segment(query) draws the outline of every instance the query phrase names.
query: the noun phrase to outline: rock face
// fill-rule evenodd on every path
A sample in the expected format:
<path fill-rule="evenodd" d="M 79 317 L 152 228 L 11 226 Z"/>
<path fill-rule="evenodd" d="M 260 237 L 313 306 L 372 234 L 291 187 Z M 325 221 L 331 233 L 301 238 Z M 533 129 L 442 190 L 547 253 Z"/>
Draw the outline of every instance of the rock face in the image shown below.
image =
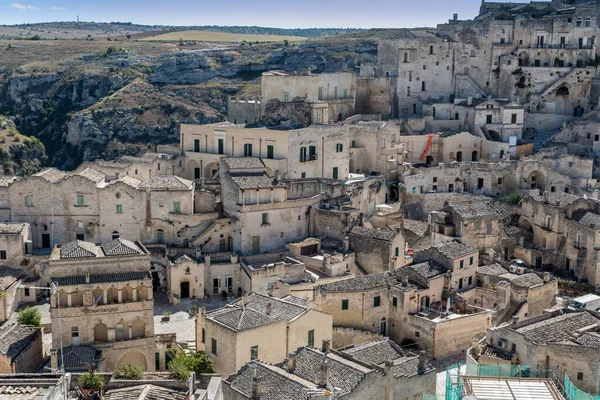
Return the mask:
<path fill-rule="evenodd" d="M 157 50 L 155 44 L 141 44 L 147 53 L 110 48 L 100 52 L 94 50 L 79 57 L 58 61 L 53 70 L 6 68 L 0 62 L 0 113 L 14 117 L 17 127 L 22 134 L 39 138 L 46 147 L 50 165 L 62 168 L 75 168 L 82 160 L 92 160 L 101 156 L 120 156 L 119 151 L 129 154 L 159 144 L 177 143 L 180 123 L 210 123 L 225 120 L 227 97 L 239 93 L 258 93 L 262 72 L 275 69 L 294 71 L 309 68 L 316 73 L 322 72 L 355 71 L 360 62 L 376 60 L 377 44 L 375 40 L 353 40 L 321 39 L 286 47 L 279 43 L 189 51 L 166 47 Z M 282 125 L 293 127 L 305 126 L 311 118 L 308 105 L 300 101 L 287 105 L 274 103 L 267 106 L 269 111 L 261 124 L 268 126 Z M 10 52 L 5 52 L 2 57 L 10 57 Z M 70 46 L 69 41 L 57 45 Z M 32 53 L 36 60 L 39 54 Z"/>
<path fill-rule="evenodd" d="M 258 125 L 268 127 L 283 126 L 295 129 L 302 128 L 310 125 L 310 106 L 303 98 L 295 98 L 292 102 L 284 103 L 277 99 L 270 99 L 264 106 L 264 115 L 259 122 Z"/>

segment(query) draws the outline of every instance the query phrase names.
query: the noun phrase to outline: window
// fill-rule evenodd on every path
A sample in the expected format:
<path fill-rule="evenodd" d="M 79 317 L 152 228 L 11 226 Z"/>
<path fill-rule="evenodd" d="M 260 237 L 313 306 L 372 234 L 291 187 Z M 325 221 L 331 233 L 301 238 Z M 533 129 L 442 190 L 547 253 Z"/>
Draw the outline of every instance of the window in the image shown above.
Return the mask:
<path fill-rule="evenodd" d="M 310 347 L 314 347 L 314 344 L 315 334 L 314 330 L 309 330 L 308 333 L 308 346 Z"/>
<path fill-rule="evenodd" d="M 578 372 L 577 375 L 577 380 L 579 381 L 583 380 L 584 375 L 583 372 Z"/>
<path fill-rule="evenodd" d="M 250 349 L 250 360 L 257 360 L 258 358 L 258 346 L 252 346 Z"/>
<path fill-rule="evenodd" d="M 218 354 L 217 350 L 217 343 L 216 339 L 212 338 L 211 341 L 211 350 L 212 354 L 216 355 Z"/>
<path fill-rule="evenodd" d="M 194 139 L 194 152 L 200 152 L 200 140 L 198 139 Z"/>
<path fill-rule="evenodd" d="M 469 260 L 469 265 L 473 265 L 474 259 L 474 258 L 472 255 Z"/>
<path fill-rule="evenodd" d="M 267 159 L 274 159 L 274 146 L 272 145 L 267 145 Z"/>
<path fill-rule="evenodd" d="M 160 244 L 164 243 L 164 231 L 161 229 L 160 229 L 156 231 L 156 241 L 159 245 Z"/>
<path fill-rule="evenodd" d="M 348 89 L 344 89 L 343 92 L 343 98 L 348 98 Z"/>
<path fill-rule="evenodd" d="M 218 154 L 224 154 L 224 139 L 218 139 Z"/>
<path fill-rule="evenodd" d="M 83 234 L 76 234 L 76 240 L 84 241 L 85 239 L 85 235 Z"/>
<path fill-rule="evenodd" d="M 516 124 L 517 122 L 517 114 L 511 114 L 511 124 Z"/>
<path fill-rule="evenodd" d="M 79 337 L 79 333 L 78 326 L 75 326 L 71 327 L 71 337 L 73 338 L 77 338 Z"/>
<path fill-rule="evenodd" d="M 25 198 L 25 206 L 28 207 L 33 207 L 33 196 L 31 195 L 26 195 Z"/>
<path fill-rule="evenodd" d="M 591 27 L 591 18 L 589 17 L 588 16 L 585 20 L 585 27 Z"/>
<path fill-rule="evenodd" d="M 379 307 L 381 304 L 381 298 L 380 296 L 376 296 L 375 298 L 374 296 L 374 301 L 373 306 L 375 307 Z"/>
<path fill-rule="evenodd" d="M 182 213 L 181 212 L 181 207 L 180 202 L 173 202 L 173 213 L 178 214 Z"/>
<path fill-rule="evenodd" d="M 411 95 L 411 89 L 409 85 L 407 88 L 407 97 L 410 97 Z"/>
<path fill-rule="evenodd" d="M 306 173 L 304 172 L 301 173 L 301 178 L 306 178 Z"/>
<path fill-rule="evenodd" d="M 30 295 L 30 289 L 29 287 L 25 287 L 24 290 L 24 296 L 29 297 Z"/>
<path fill-rule="evenodd" d="M 317 159 L 316 152 L 316 147 L 314 146 L 309 146 L 309 160 L 312 161 L 316 160 Z"/>
<path fill-rule="evenodd" d="M 501 44 L 504 44 L 505 42 L 505 38 L 501 38 L 500 41 Z"/>
<path fill-rule="evenodd" d="M 341 309 L 344 310 L 348 310 L 349 308 L 349 300 L 342 300 L 342 304 Z"/>
<path fill-rule="evenodd" d="M 201 342 L 204 343 L 205 343 L 206 338 L 205 335 L 206 335 L 205 328 L 202 328 L 201 335 Z"/>
<path fill-rule="evenodd" d="M 118 214 L 122 214 L 123 212 L 123 208 L 122 204 L 117 204 L 116 207 L 116 213 Z"/>
<path fill-rule="evenodd" d="M 267 213 L 262 213 L 262 225 L 268 225 L 269 223 L 269 214 Z"/>
<path fill-rule="evenodd" d="M 392 299 L 392 305 L 393 307 L 397 307 L 398 301 L 397 297 L 394 296 Z"/>
<path fill-rule="evenodd" d="M 79 207 L 83 207 L 85 204 L 85 199 L 84 195 L 77 195 L 76 198 L 76 206 Z"/>
<path fill-rule="evenodd" d="M 577 27 L 581 27 L 583 23 L 583 19 L 580 17 L 579 16 L 576 20 L 576 25 Z"/>
<path fill-rule="evenodd" d="M 244 156 L 247 157 L 252 157 L 252 144 L 246 143 L 248 144 L 244 144 Z"/>
<path fill-rule="evenodd" d="M 487 115 L 486 118 L 486 123 L 488 124 L 492 124 L 493 118 L 493 116 L 491 115 Z"/>
<path fill-rule="evenodd" d="M 512 343 L 511 349 L 512 353 L 516 353 L 516 351 L 517 347 L 515 343 Z"/>
<path fill-rule="evenodd" d="M 422 83 L 422 91 L 426 91 L 426 83 L 424 80 Z"/>
<path fill-rule="evenodd" d="M 432 55 L 434 54 L 434 46 L 432 45 L 430 45 L 429 50 L 429 54 Z"/>
<path fill-rule="evenodd" d="M 427 69 L 426 65 L 423 65 L 423 70 L 426 70 Z"/>
<path fill-rule="evenodd" d="M 289 102 L 289 94 L 288 92 L 284 92 L 283 95 L 283 102 Z"/>
<path fill-rule="evenodd" d="M 156 371 L 159 371 L 160 369 L 160 354 L 161 353 L 157 352 L 155 354 L 155 367 Z"/>
<path fill-rule="evenodd" d="M 464 267 L 464 260 L 461 260 L 460 263 L 460 269 L 463 269 Z"/>
<path fill-rule="evenodd" d="M 399 247 L 395 247 L 395 257 L 399 257 Z"/>
<path fill-rule="evenodd" d="M 458 288 L 460 291 L 463 287 L 463 278 L 460 278 L 458 282 Z"/>
<path fill-rule="evenodd" d="M 343 144 L 336 144 L 336 152 L 338 153 L 343 152 Z"/>
<path fill-rule="evenodd" d="M 498 185 L 501 185 L 502 183 L 502 177 L 499 177 L 497 181 Z"/>
<path fill-rule="evenodd" d="M 472 276 L 468 277 L 468 285 L 471 286 L 472 284 Z"/>
<path fill-rule="evenodd" d="M 318 100 L 323 100 L 324 98 L 323 94 L 324 90 L 324 88 L 323 87 L 319 87 L 318 90 Z"/>
<path fill-rule="evenodd" d="M 488 223 L 486 227 L 486 233 L 487 235 L 491 235 L 492 233 L 492 224 L 490 223 Z"/>
<path fill-rule="evenodd" d="M 334 87 L 334 99 L 338 99 L 338 87 Z"/>
<path fill-rule="evenodd" d="M 6 250 L 0 250 L 0 259 L 5 260 L 7 259 L 7 254 Z"/>
<path fill-rule="evenodd" d="M 407 52 L 403 53 L 403 61 L 404 63 L 408 63 L 409 61 L 409 56 Z"/>
<path fill-rule="evenodd" d="M 338 179 L 338 167 L 334 167 L 333 170 L 333 179 Z"/>

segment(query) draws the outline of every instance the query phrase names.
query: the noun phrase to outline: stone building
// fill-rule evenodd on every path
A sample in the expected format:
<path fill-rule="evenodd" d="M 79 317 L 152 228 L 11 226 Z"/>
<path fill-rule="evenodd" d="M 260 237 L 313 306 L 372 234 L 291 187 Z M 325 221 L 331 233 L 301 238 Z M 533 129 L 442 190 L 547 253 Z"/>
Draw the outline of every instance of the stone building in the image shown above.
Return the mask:
<path fill-rule="evenodd" d="M 494 324 L 499 325 L 505 322 L 537 317 L 556 305 L 556 296 L 558 292 L 558 280 L 551 277 L 548 271 L 541 275 L 531 272 L 526 273 L 523 268 L 511 266 L 512 272 L 506 269 L 499 264 L 493 264 L 477 268 L 476 274 L 476 287 L 463 293 L 462 296 L 469 304 L 494 311 Z"/>
<path fill-rule="evenodd" d="M 328 398 L 332 391 L 337 396 L 349 399 L 359 399 L 370 398 L 380 400 L 404 399 L 411 400 L 421 399 L 422 395 L 435 392 L 435 371 L 426 361 L 424 355 L 418 355 L 402 350 L 391 341 L 366 342 L 364 345 L 332 352 L 325 343 L 321 351 L 310 347 L 301 347 L 289 355 L 285 362 L 278 365 L 270 365 L 260 361 L 251 361 L 224 381 L 224 396 L 229 399 L 264 399 L 268 397 L 275 399 L 289 399 Z"/>
<path fill-rule="evenodd" d="M 405 241 L 400 229 L 396 230 L 386 229 L 378 229 L 356 226 L 349 232 L 350 245 L 350 249 L 355 252 L 355 261 L 358 266 L 368 274 L 389 271 L 394 271 L 406 264 L 405 251 Z"/>
<path fill-rule="evenodd" d="M 26 279 L 27 275 L 24 271 L 4 266 L 0 266 L 0 291 L 2 294 L 0 297 L 0 323 L 7 321 L 16 310 L 19 302 L 24 300 L 20 294 L 19 284 Z M 30 294 L 28 289 L 27 294 L 28 296 Z M 35 292 L 33 289 L 31 292 Z"/>
<path fill-rule="evenodd" d="M 150 267 L 150 255 L 141 243 L 118 238 L 98 245 L 89 242 L 77 241 L 58 245 L 54 248 L 49 260 L 49 267 L 42 279 L 57 282 L 59 289 L 57 295 L 51 297 L 52 337 L 52 348 L 59 349 L 61 340 L 64 347 L 85 345 L 102 351 L 104 360 L 103 365 L 105 370 L 111 371 L 119 364 L 139 365 L 144 371 L 154 371 L 155 343 L 153 317 L 154 305 Z"/>
<path fill-rule="evenodd" d="M 331 316 L 323 312 L 308 307 L 305 300 L 292 296 L 280 299 L 255 293 L 250 293 L 224 307 L 208 312 L 201 311 L 196 320 L 196 345 L 199 350 L 204 350 L 214 363 L 217 372 L 224 375 L 233 374 L 245 364 L 253 360 L 261 360 L 268 363 L 282 362 L 290 351 L 306 345 L 313 347 L 324 340 L 331 340 L 332 332 Z"/>
<path fill-rule="evenodd" d="M 259 294 L 270 295 L 278 282 L 289 283 L 295 283 L 308 279 L 309 275 L 306 270 L 306 265 L 297 259 L 281 254 L 271 254 L 248 256 L 241 258 L 241 288 L 244 293 L 254 292 Z"/>
<path fill-rule="evenodd" d="M 25 255 L 32 254 L 33 250 L 31 235 L 31 228 L 29 224 L 25 223 L 2 223 L 0 226 L 0 259 L 2 263 L 13 266 L 20 266 L 21 263 Z"/>
<path fill-rule="evenodd" d="M 598 325 L 600 321 L 596 313 L 592 313 L 587 311 L 575 312 L 568 310 L 557 310 L 522 322 L 490 328 L 487 333 L 486 339 L 483 347 L 476 346 L 476 356 L 483 365 L 514 364 L 528 366 L 532 368 L 540 368 L 558 367 L 565 372 L 576 387 L 592 395 L 597 395 L 600 390 L 600 383 L 598 371 L 598 364 L 600 336 Z"/>
<path fill-rule="evenodd" d="M 45 359 L 43 344 L 43 335 L 41 329 L 32 326 L 16 324 L 4 324 L 0 329 L 0 373 L 5 374 L 28 373 L 36 372 Z"/>

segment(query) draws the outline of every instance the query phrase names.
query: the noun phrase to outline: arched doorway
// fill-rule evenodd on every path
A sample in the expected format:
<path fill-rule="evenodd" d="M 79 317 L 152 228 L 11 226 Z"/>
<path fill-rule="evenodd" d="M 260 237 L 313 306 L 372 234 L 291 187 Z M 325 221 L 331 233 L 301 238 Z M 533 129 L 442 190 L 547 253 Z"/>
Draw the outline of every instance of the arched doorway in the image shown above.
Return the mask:
<path fill-rule="evenodd" d="M 528 177 L 526 181 L 529 185 L 531 189 L 538 189 L 543 191 L 545 186 L 544 183 L 544 176 L 542 172 L 538 170 L 534 170 L 536 171 L 531 172 Z"/>
<path fill-rule="evenodd" d="M 188 281 L 181 281 L 180 284 L 180 298 L 182 299 L 191 297 L 190 296 L 190 282 Z"/>
<path fill-rule="evenodd" d="M 160 244 L 164 244 L 165 240 L 164 239 L 164 232 L 162 229 L 158 229 L 156 232 L 156 243 Z"/>
<path fill-rule="evenodd" d="M 219 170 L 219 164 L 216 162 L 212 162 L 207 164 L 204 168 L 204 177 L 210 179 L 214 178 L 217 174 Z"/>
<path fill-rule="evenodd" d="M 524 51 L 519 54 L 519 56 L 518 65 L 526 67 L 529 66 L 529 56 L 527 52 Z"/>
<path fill-rule="evenodd" d="M 475 161 L 473 162 L 479 161 L 478 152 L 479 151 L 473 151 L 472 154 L 472 161 Z"/>
<path fill-rule="evenodd" d="M 148 367 L 146 357 L 141 353 L 136 351 L 132 351 L 125 354 L 120 358 L 118 364 L 136 366 L 141 367 L 143 371 L 148 372 Z"/>
<path fill-rule="evenodd" d="M 200 167 L 197 161 L 193 160 L 189 160 L 186 164 L 186 175 L 188 179 L 193 180 L 200 179 L 201 177 L 201 172 Z"/>
<path fill-rule="evenodd" d="M 117 288 L 113 286 L 114 287 L 109 288 L 107 292 L 107 302 L 113 304 L 119 303 L 118 302 L 118 290 Z"/>
<path fill-rule="evenodd" d="M 71 293 L 71 306 L 74 307 L 79 307 L 83 306 L 83 292 L 79 291 L 76 291 Z"/>
<path fill-rule="evenodd" d="M 558 96 L 569 96 L 569 90 L 567 86 L 561 86 L 561 87 L 557 89 L 556 94 Z"/>
<path fill-rule="evenodd" d="M 94 328 L 94 342 L 101 343 L 109 342 L 108 341 L 108 330 L 106 325 L 102 323 L 98 323 Z"/>
<path fill-rule="evenodd" d="M 423 296 L 422 298 L 421 296 L 420 302 L 421 310 L 426 309 L 428 309 L 430 306 L 430 297 L 428 296 Z"/>
<path fill-rule="evenodd" d="M 461 162 L 463 161 L 462 156 L 462 151 L 458 151 L 456 154 L 456 160 L 457 162 Z"/>
<path fill-rule="evenodd" d="M 582 117 L 584 113 L 584 108 L 582 106 L 578 105 L 579 106 L 575 107 L 573 115 L 575 117 Z"/>
<path fill-rule="evenodd" d="M 387 330 L 387 323 L 386 318 L 382 318 L 381 322 L 380 323 L 380 334 L 384 336 L 386 336 Z"/>
<path fill-rule="evenodd" d="M 342 122 L 343 120 L 343 114 L 341 113 L 339 113 L 337 118 L 337 122 Z"/>

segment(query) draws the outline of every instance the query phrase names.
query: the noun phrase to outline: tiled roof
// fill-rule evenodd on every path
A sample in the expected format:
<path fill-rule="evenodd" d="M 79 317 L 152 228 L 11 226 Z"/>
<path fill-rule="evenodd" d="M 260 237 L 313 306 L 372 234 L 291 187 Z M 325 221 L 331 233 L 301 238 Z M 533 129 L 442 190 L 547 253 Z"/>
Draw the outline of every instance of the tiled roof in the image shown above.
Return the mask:
<path fill-rule="evenodd" d="M 45 170 L 33 175 L 33 176 L 40 177 L 51 183 L 56 183 L 60 181 L 62 179 L 68 176 L 68 174 L 55 168 L 50 168 Z"/>
<path fill-rule="evenodd" d="M 389 241 L 393 240 L 396 237 L 397 233 L 395 230 L 387 229 L 374 229 L 365 227 L 355 226 L 351 231 L 351 235 L 355 235 L 363 237 Z"/>
<path fill-rule="evenodd" d="M 144 252 L 140 249 L 138 245 L 131 241 L 122 238 L 118 238 L 111 241 L 103 243 L 101 246 L 106 256 L 117 256 L 137 254 L 144 254 Z"/>
<path fill-rule="evenodd" d="M 488 265 L 477 268 L 476 273 L 483 275 L 499 276 L 508 273 L 508 269 L 507 271 L 501 264 L 496 263 L 494 264 Z"/>
<path fill-rule="evenodd" d="M 291 295 L 287 295 L 280 299 L 297 305 L 299 305 L 305 307 L 309 306 L 308 305 L 308 300 L 307 298 L 303 298 Z"/>
<path fill-rule="evenodd" d="M 263 161 L 258 157 L 232 157 L 230 158 L 224 158 L 223 160 L 230 170 L 235 169 L 264 169 L 265 165 Z"/>
<path fill-rule="evenodd" d="M 142 182 L 139 186 L 139 188 L 148 188 L 154 190 L 190 190 L 193 186 L 193 182 L 177 176 L 169 175 L 157 175 L 147 180 Z"/>
<path fill-rule="evenodd" d="M 47 392 L 49 392 L 50 387 L 41 387 L 28 385 L 18 386 L 11 382 L 8 384 L 0 384 L 0 400 L 45 400 Z"/>
<path fill-rule="evenodd" d="M 512 285 L 516 286 L 525 287 L 529 287 L 537 285 L 543 283 L 543 279 L 534 273 L 528 273 L 526 274 L 520 275 L 508 274 L 499 276 L 503 278 L 507 275 L 512 275 L 509 279 Z"/>
<path fill-rule="evenodd" d="M 597 324 L 600 320 L 589 313 L 584 311 L 584 312 L 569 313 L 553 317 L 529 324 L 515 329 L 515 331 L 520 333 L 529 341 L 534 344 L 544 344 L 550 342 L 557 342 L 570 339 L 579 329 Z"/>
<path fill-rule="evenodd" d="M 270 177 L 264 172 L 253 174 L 248 173 L 234 174 L 229 173 L 232 180 L 240 189 L 253 189 L 262 188 L 281 187 L 285 187 L 285 185 L 279 181 L 277 181 L 273 178 Z"/>
<path fill-rule="evenodd" d="M 351 392 L 372 369 L 367 368 L 331 353 L 326 354 L 328 369 L 328 384 L 334 387 L 341 389 L 340 395 Z M 296 352 L 296 367 L 293 374 L 318 385 L 321 372 L 321 364 L 324 358 L 324 354 L 317 350 L 307 347 L 303 347 Z"/>
<path fill-rule="evenodd" d="M 464 219 L 483 219 L 491 217 L 497 218 L 501 218 L 501 213 L 495 209 L 491 203 L 487 202 L 482 202 L 478 203 L 463 205 L 453 205 L 448 207 L 459 215 Z"/>
<path fill-rule="evenodd" d="M 429 227 L 429 225 L 425 222 L 416 220 L 406 219 L 404 221 L 404 229 L 412 232 L 416 235 L 420 237 L 423 237 L 427 231 Z"/>
<path fill-rule="evenodd" d="M 19 178 L 15 176 L 1 175 L 0 176 L 0 187 L 7 187 L 14 181 L 18 179 Z"/>
<path fill-rule="evenodd" d="M 101 361 L 101 352 L 93 348 L 85 346 L 64 347 L 64 367 L 67 372 L 87 372 L 89 367 L 91 364 L 95 369 L 100 359 Z M 59 348 L 57 356 L 60 361 L 61 358 L 61 351 Z"/>
<path fill-rule="evenodd" d="M 439 244 L 434 246 L 440 253 L 450 259 L 454 259 L 466 256 L 478 252 L 473 248 L 465 244 L 454 241 L 448 242 Z"/>
<path fill-rule="evenodd" d="M 299 305 L 291 302 L 280 299 L 262 295 L 255 293 L 250 293 L 247 298 L 247 303 L 243 305 L 243 300 L 241 299 L 226 306 L 208 313 L 206 317 L 224 325 L 233 330 L 239 331 L 254 328 L 278 321 L 290 321 L 308 310 L 306 306 Z M 266 314 L 270 303 L 270 314 Z"/>
<path fill-rule="evenodd" d="M 425 278 L 429 279 L 439 275 L 445 274 L 447 272 L 448 268 L 447 268 L 435 261 L 431 260 L 426 262 L 411 265 L 404 267 L 413 271 L 417 274 Z"/>
<path fill-rule="evenodd" d="M 107 391 L 104 397 L 105 400 L 129 400 L 133 399 L 138 400 L 186 400 L 186 396 L 187 390 L 176 390 L 149 384 L 122 388 L 118 389 L 114 389 Z"/>
<path fill-rule="evenodd" d="M 386 286 L 390 280 L 389 273 L 385 272 L 381 273 L 360 276 L 350 279 L 343 280 L 322 285 L 319 286 L 320 290 L 326 292 L 355 292 L 375 289 Z"/>
<path fill-rule="evenodd" d="M 4 291 L 7 289 L 20 279 L 24 279 L 26 277 L 26 273 L 21 270 L 16 269 L 4 266 L 0 266 L 0 291 Z"/>
<path fill-rule="evenodd" d="M 29 325 L 13 324 L 4 324 L 0 329 L 0 353 L 11 359 L 11 360 L 18 356 L 24 350 L 40 335 L 40 329 Z"/>
<path fill-rule="evenodd" d="M 230 376 L 227 380 L 231 388 L 241 392 L 246 398 L 251 398 L 252 392 L 252 381 L 255 376 L 259 379 L 262 389 L 262 395 L 259 400 L 305 400 L 309 399 L 308 391 L 313 390 L 317 387 L 312 383 L 296 377 L 279 368 L 252 361 L 244 366 L 235 374 Z"/>
<path fill-rule="evenodd" d="M 574 202 L 580 198 L 580 197 L 570 194 L 562 192 L 545 192 L 548 196 L 548 204 L 556 206 L 563 207 Z M 544 202 L 544 194 L 538 194 L 531 196 L 534 201 L 540 202 Z"/>
<path fill-rule="evenodd" d="M 151 279 L 151 275 L 149 271 L 143 272 L 130 272 L 110 274 L 98 274 L 90 275 L 90 283 L 123 282 Z M 85 283 L 85 276 L 71 276 L 67 277 L 59 277 L 51 278 L 60 285 L 77 285 Z"/>
<path fill-rule="evenodd" d="M 593 229 L 600 229 L 600 215 L 587 211 L 579 212 L 573 214 L 573 219 L 583 225 Z"/>
<path fill-rule="evenodd" d="M 386 340 L 374 341 L 364 343 L 341 351 L 341 352 L 350 356 L 355 360 L 365 363 L 379 366 L 388 361 L 406 357 L 404 352 L 397 344 L 387 339 Z"/>
<path fill-rule="evenodd" d="M 96 251 L 96 246 L 94 243 L 78 240 L 61 245 L 60 252 L 60 256 L 62 259 L 73 258 L 88 258 L 97 256 Z"/>
<path fill-rule="evenodd" d="M 578 338 L 574 340 L 579 344 L 583 346 L 590 347 L 600 347 L 600 334 L 593 332 L 587 332 L 578 337 Z"/>
<path fill-rule="evenodd" d="M 94 169 L 90 168 L 86 168 L 86 169 L 80 172 L 79 175 L 88 179 L 96 183 L 98 183 L 104 180 L 106 176 L 106 175 Z"/>
<path fill-rule="evenodd" d="M 24 223 L 0 223 L 0 234 L 17 234 L 22 232 L 23 230 L 28 224 Z"/>

